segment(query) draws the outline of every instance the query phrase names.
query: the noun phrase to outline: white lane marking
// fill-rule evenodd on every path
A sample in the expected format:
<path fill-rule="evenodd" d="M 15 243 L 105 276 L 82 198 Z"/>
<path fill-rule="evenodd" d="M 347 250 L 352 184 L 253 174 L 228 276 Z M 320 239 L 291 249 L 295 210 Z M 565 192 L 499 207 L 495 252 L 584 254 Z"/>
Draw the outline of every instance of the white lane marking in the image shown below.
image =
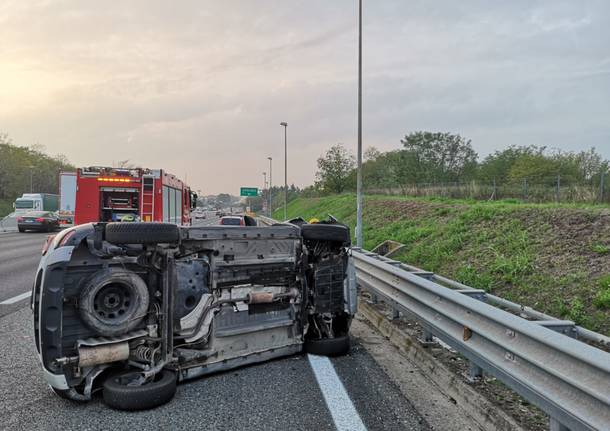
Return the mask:
<path fill-rule="evenodd" d="M 335 426 L 338 431 L 366 431 L 366 428 L 361 419 L 334 368 L 330 360 L 326 357 L 319 356 L 308 354 L 308 359 L 325 400 L 334 422 Z"/>
<path fill-rule="evenodd" d="M 29 291 L 27 292 L 26 292 L 16 296 L 0 302 L 0 305 L 8 305 L 13 304 L 22 300 L 30 297 L 31 296 L 31 292 Z"/>

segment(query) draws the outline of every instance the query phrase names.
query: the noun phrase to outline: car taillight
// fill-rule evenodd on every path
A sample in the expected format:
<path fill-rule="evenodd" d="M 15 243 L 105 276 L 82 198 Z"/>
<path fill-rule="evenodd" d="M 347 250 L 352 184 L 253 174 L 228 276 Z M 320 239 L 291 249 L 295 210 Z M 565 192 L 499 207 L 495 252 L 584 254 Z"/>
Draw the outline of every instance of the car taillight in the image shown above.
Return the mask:
<path fill-rule="evenodd" d="M 41 223 L 45 221 L 45 219 L 41 217 L 39 217 L 35 219 L 35 221 Z"/>
<path fill-rule="evenodd" d="M 23 222 L 24 218 L 23 220 L 23 217 L 17 217 L 17 222 Z"/>
<path fill-rule="evenodd" d="M 47 252 L 52 242 L 56 235 L 48 235 L 42 248 L 42 256 L 44 256 Z"/>
<path fill-rule="evenodd" d="M 244 220 L 245 219 L 240 219 L 240 226 L 244 226 L 245 225 Z"/>
<path fill-rule="evenodd" d="M 57 248 L 65 246 L 68 241 L 75 235 L 76 231 L 73 230 L 64 235 L 61 239 L 57 246 Z"/>

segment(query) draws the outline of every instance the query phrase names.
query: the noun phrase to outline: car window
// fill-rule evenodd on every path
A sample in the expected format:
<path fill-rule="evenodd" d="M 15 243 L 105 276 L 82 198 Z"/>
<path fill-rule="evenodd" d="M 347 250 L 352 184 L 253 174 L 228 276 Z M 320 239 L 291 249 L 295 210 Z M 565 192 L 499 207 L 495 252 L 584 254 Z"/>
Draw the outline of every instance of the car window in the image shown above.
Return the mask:
<path fill-rule="evenodd" d="M 42 211 L 31 211 L 27 213 L 24 215 L 31 217 L 49 217 L 50 215 L 50 213 Z"/>
<path fill-rule="evenodd" d="M 236 218 L 223 218 L 221 222 L 224 225 L 240 225 L 241 223 L 240 219 Z"/>
<path fill-rule="evenodd" d="M 33 208 L 33 201 L 31 200 L 17 200 L 15 203 L 15 208 L 18 209 L 22 209 Z"/>

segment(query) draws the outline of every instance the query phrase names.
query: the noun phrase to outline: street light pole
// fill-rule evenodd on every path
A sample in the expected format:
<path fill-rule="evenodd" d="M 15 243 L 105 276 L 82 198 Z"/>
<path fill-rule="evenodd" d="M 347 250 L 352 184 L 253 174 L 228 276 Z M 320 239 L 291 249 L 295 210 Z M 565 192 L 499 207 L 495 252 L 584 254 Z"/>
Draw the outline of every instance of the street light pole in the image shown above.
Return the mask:
<path fill-rule="evenodd" d="M 261 197 L 261 211 L 264 207 L 265 203 L 265 190 L 267 187 L 267 174 L 266 172 L 262 172 L 263 178 L 263 187 L 260 195 Z"/>
<path fill-rule="evenodd" d="M 268 210 L 269 214 L 267 215 L 272 218 L 272 197 L 271 193 L 272 187 L 272 157 L 266 157 L 269 161 L 269 192 L 268 201 L 269 199 Z"/>
<path fill-rule="evenodd" d="M 359 0 L 358 46 L 358 117 L 357 121 L 358 125 L 357 164 L 357 211 L 356 234 L 356 243 L 357 247 L 362 247 L 363 243 L 362 236 L 363 225 L 362 224 L 363 197 L 362 184 L 362 0 Z"/>
<path fill-rule="evenodd" d="M 287 125 L 289 125 L 285 122 L 283 122 L 279 124 L 284 127 L 285 155 L 285 174 L 284 197 L 284 220 L 287 220 L 287 201 L 288 197 L 287 176 Z"/>
<path fill-rule="evenodd" d="M 29 166 L 30 170 L 30 193 L 33 193 L 33 172 L 34 166 Z"/>

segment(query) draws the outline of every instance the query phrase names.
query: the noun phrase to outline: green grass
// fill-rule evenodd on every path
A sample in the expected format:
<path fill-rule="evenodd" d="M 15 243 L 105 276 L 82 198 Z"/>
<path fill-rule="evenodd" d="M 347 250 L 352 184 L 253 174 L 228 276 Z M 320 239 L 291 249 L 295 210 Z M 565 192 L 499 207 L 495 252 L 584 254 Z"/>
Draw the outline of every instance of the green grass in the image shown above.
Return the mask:
<path fill-rule="evenodd" d="M 593 244 L 591 248 L 593 252 L 602 255 L 610 253 L 610 247 L 606 245 L 602 244 Z"/>
<path fill-rule="evenodd" d="M 599 289 L 595 298 L 594 303 L 597 308 L 603 309 L 610 310 L 610 275 L 600 278 L 597 282 Z"/>
<path fill-rule="evenodd" d="M 4 217 L 13 211 L 13 207 L 14 199 L 0 199 L 0 219 Z"/>
<path fill-rule="evenodd" d="M 444 275 L 476 288 L 482 289 L 562 318 L 571 320 L 594 330 L 610 334 L 610 246 L 610 229 L 604 215 L 608 207 L 570 204 L 526 204 L 514 200 L 487 202 L 465 200 L 367 196 L 365 200 L 363 227 L 364 247 L 371 249 L 388 238 L 407 245 L 395 258 L 407 263 Z M 288 216 L 321 219 L 330 214 L 349 225 L 353 233 L 355 225 L 355 196 L 350 194 L 295 200 L 288 204 Z M 274 218 L 283 219 L 282 209 L 274 213 Z"/>

